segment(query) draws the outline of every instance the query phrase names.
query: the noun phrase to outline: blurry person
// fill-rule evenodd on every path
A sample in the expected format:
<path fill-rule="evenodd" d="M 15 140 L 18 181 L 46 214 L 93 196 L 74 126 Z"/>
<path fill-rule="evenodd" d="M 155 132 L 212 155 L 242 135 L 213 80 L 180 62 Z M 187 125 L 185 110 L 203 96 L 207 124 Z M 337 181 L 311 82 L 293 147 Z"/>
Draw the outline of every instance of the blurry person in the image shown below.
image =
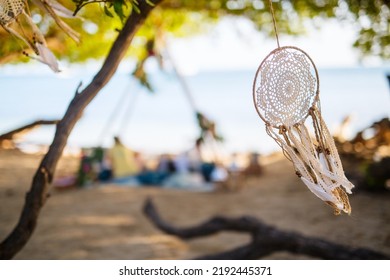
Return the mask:
<path fill-rule="evenodd" d="M 179 173 L 188 173 L 190 168 L 190 163 L 187 151 L 182 153 L 176 156 L 174 162 L 176 170 Z"/>
<path fill-rule="evenodd" d="M 82 187 L 91 184 L 95 179 L 95 174 L 93 168 L 92 160 L 90 151 L 82 148 L 81 153 L 80 160 L 80 164 L 77 176 L 76 182 L 77 186 Z"/>
<path fill-rule="evenodd" d="M 211 173 L 211 182 L 213 182 L 216 188 L 219 189 L 227 189 L 228 172 L 222 163 L 218 162 L 216 162 L 215 166 L 212 172 Z"/>
<path fill-rule="evenodd" d="M 139 168 L 135 158 L 135 153 L 122 144 L 121 140 L 116 136 L 114 139 L 114 146 L 110 150 L 108 156 L 111 163 L 113 175 L 116 179 L 117 178 L 125 177 L 134 175 L 139 172 Z"/>
<path fill-rule="evenodd" d="M 260 165 L 259 160 L 260 155 L 258 153 L 254 152 L 250 154 L 250 158 L 248 166 L 243 170 L 243 174 L 246 176 L 258 176 L 262 174 L 263 172 L 263 167 Z"/>
<path fill-rule="evenodd" d="M 171 157 L 167 154 L 164 154 L 160 156 L 159 162 L 157 168 L 157 172 L 168 175 L 171 175 L 176 172 L 176 167 L 174 162 Z"/>

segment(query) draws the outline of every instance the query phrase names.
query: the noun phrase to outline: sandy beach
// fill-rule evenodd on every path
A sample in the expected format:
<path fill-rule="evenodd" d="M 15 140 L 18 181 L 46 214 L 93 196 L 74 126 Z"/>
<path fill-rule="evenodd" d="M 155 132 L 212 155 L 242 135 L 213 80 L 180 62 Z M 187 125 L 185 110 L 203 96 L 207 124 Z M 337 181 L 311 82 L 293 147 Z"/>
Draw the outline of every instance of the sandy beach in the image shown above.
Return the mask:
<path fill-rule="evenodd" d="M 256 178 L 248 178 L 240 191 L 195 192 L 186 190 L 164 189 L 156 187 L 139 187 L 107 185 L 93 185 L 87 188 L 58 191 L 53 188 L 50 198 L 41 213 L 36 231 L 24 249 L 15 257 L 18 259 L 187 259 L 210 253 L 220 252 L 243 244 L 249 240 L 249 236 L 232 233 L 224 233 L 189 241 L 183 241 L 175 237 L 164 234 L 153 226 L 142 213 L 142 207 L 146 198 L 151 197 L 165 219 L 178 226 L 194 225 L 216 215 L 235 217 L 250 215 L 258 218 L 269 224 L 285 230 L 293 230 L 309 236 L 318 237 L 346 245 L 364 247 L 390 254 L 390 193 L 377 194 L 364 192 L 358 192 L 350 197 L 352 208 L 352 215 L 333 216 L 333 210 L 314 196 L 301 182 L 294 173 L 290 162 L 279 155 L 273 157 L 271 162 L 264 166 L 264 174 Z M 14 226 L 20 214 L 25 194 L 29 188 L 32 177 L 42 156 L 26 154 L 15 150 L 0 150 L 0 239 L 4 239 Z M 63 157 L 58 166 L 56 176 L 70 174 L 77 169 L 78 159 L 73 157 Z M 309 257 L 281 252 L 269 256 L 268 259 L 305 259 Z"/>

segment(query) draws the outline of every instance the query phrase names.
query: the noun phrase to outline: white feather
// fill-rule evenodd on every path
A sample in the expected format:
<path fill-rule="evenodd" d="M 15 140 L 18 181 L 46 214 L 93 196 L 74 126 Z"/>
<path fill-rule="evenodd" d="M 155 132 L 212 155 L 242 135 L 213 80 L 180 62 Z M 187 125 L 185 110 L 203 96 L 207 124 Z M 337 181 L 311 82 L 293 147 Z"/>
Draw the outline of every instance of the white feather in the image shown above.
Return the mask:
<path fill-rule="evenodd" d="M 57 59 L 56 58 L 52 52 L 47 47 L 42 44 L 38 43 L 36 43 L 36 46 L 38 50 L 39 54 L 39 56 L 35 57 L 31 57 L 47 65 L 55 72 L 60 72 L 60 71 Z"/>
<path fill-rule="evenodd" d="M 54 0 L 45 0 L 46 3 L 51 6 L 58 16 L 65 18 L 77 18 L 81 19 L 80 17 L 72 15 L 74 14 L 74 12 L 68 9 L 58 2 Z"/>
<path fill-rule="evenodd" d="M 336 205 L 338 209 L 342 210 L 344 208 L 343 203 L 339 202 L 334 196 L 328 193 L 320 186 L 316 184 L 311 182 L 305 178 L 303 177 L 301 177 L 301 179 L 305 185 L 309 188 L 309 190 L 322 200 L 326 202 L 326 201 L 331 202 Z"/>

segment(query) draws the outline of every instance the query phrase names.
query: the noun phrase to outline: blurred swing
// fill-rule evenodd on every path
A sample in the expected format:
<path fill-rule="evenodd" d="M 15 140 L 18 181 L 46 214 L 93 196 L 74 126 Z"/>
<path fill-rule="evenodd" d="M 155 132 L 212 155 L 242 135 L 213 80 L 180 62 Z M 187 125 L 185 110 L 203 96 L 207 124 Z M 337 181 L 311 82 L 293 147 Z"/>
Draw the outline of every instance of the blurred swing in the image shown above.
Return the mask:
<path fill-rule="evenodd" d="M 186 80 L 179 70 L 171 54 L 167 45 L 165 47 L 165 56 L 169 61 L 179 82 L 191 108 L 195 115 L 197 123 L 200 129 L 200 136 L 196 139 L 195 144 L 200 150 L 202 145 L 205 149 L 209 148 L 212 153 L 213 162 L 218 163 L 221 161 L 220 152 L 219 147 L 220 149 L 219 143 L 223 142 L 223 137 L 217 133 L 217 130 L 215 122 L 206 117 L 197 107 L 192 93 L 190 89 Z"/>
<path fill-rule="evenodd" d="M 203 147 L 210 150 L 212 154 L 212 162 L 220 162 L 219 149 L 218 144 L 223 141 L 223 138 L 217 133 L 216 124 L 205 116 L 196 106 L 193 95 L 184 77 L 180 72 L 169 52 L 167 47 L 165 47 L 164 59 L 169 61 L 173 69 L 175 75 L 195 116 L 197 124 L 200 129 L 200 133 L 195 142 L 195 146 L 198 148 Z M 129 120 L 133 113 L 139 93 L 139 92 L 130 93 L 130 89 L 133 85 L 131 81 L 130 81 L 123 92 L 107 121 L 102 129 L 99 137 L 98 138 L 98 147 L 102 147 L 107 136 L 108 135 L 114 135 L 123 136 L 126 132 Z M 140 84 L 150 92 L 153 92 L 153 88 L 147 77 L 144 67 L 146 60 L 151 57 L 155 57 L 158 61 L 162 69 L 163 65 L 163 57 L 160 52 L 155 49 L 155 39 L 149 39 L 145 45 L 146 53 L 137 63 L 132 75 Z M 123 112 L 123 107 L 127 102 L 127 108 L 124 109 L 124 113 L 122 119 L 118 122 L 118 117 L 121 112 Z M 119 123 L 115 134 L 110 131 L 115 123 Z M 126 102 L 126 97 L 129 100 Z"/>
<path fill-rule="evenodd" d="M 135 107 L 135 105 L 139 95 L 138 91 L 133 93 L 130 90 L 133 82 L 129 81 L 113 110 L 102 129 L 98 138 L 98 147 L 102 147 L 108 135 L 119 136 L 119 137 L 123 136 Z M 120 123 L 114 133 L 111 132 L 114 123 Z M 122 118 L 118 120 L 119 114 L 124 110 Z M 128 100 L 126 103 L 126 98 Z"/>
<path fill-rule="evenodd" d="M 193 111 L 198 125 L 200 129 L 200 133 L 194 142 L 194 147 L 193 151 L 195 151 L 200 164 L 197 169 L 203 176 L 208 183 L 212 178 L 211 174 L 215 170 L 219 170 L 220 159 L 220 155 L 218 144 L 224 139 L 217 133 L 216 124 L 199 111 L 195 104 L 194 98 L 185 79 L 178 69 L 167 49 L 165 47 L 164 59 L 169 60 L 176 78 L 178 80 L 192 111 Z M 134 83 L 130 80 L 108 118 L 99 135 L 97 147 L 93 149 L 91 156 L 94 161 L 102 163 L 104 160 L 104 153 L 103 146 L 108 135 L 123 137 L 128 129 L 129 120 L 133 114 L 137 99 L 140 94 L 139 89 L 135 92 L 130 92 L 131 87 L 134 87 Z M 153 88 L 144 69 L 145 62 L 151 57 L 155 57 L 158 61 L 161 69 L 163 66 L 163 56 L 155 49 L 155 39 L 149 39 L 145 44 L 145 53 L 137 63 L 135 69 L 131 75 L 139 82 L 142 87 L 153 93 Z M 202 148 L 210 151 L 208 156 L 209 162 L 205 162 L 202 152 Z M 123 114 L 120 120 L 120 114 Z M 102 167 L 104 164 L 100 164 Z"/>

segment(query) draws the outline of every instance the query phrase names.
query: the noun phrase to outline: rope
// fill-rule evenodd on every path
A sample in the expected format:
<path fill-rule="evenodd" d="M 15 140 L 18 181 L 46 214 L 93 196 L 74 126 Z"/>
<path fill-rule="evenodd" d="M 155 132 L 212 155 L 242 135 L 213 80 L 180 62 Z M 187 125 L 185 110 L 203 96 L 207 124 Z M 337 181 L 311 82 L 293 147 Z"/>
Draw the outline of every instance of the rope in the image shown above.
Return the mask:
<path fill-rule="evenodd" d="M 134 93 L 130 99 L 128 105 L 122 118 L 121 124 L 119 125 L 118 132 L 117 134 L 119 135 L 122 133 L 120 132 L 126 131 L 129 121 L 131 116 L 134 111 L 135 105 L 139 95 L 141 95 L 137 92 L 134 92 Z"/>
<path fill-rule="evenodd" d="M 180 73 L 179 69 L 176 64 L 174 59 L 171 54 L 167 43 L 165 46 L 165 50 L 166 56 L 169 60 L 170 61 L 175 74 L 181 86 L 194 113 L 196 114 L 201 111 L 199 111 L 196 106 L 194 97 L 186 80 L 182 74 Z M 210 135 L 207 135 L 205 139 L 204 138 L 205 142 L 204 144 L 209 146 L 213 155 L 215 161 L 219 161 L 220 157 L 219 156 L 220 152 L 219 151 L 219 145 L 216 140 L 215 138 Z"/>
<path fill-rule="evenodd" d="M 121 106 L 124 104 L 124 101 L 128 94 L 130 86 L 131 86 L 131 82 L 129 82 L 127 86 L 123 92 L 110 116 L 102 129 L 99 137 L 98 140 L 100 144 L 97 146 L 102 146 L 103 143 L 107 134 L 107 133 L 112 125 L 117 116 L 117 115 L 120 111 Z"/>
<path fill-rule="evenodd" d="M 274 29 L 277 43 L 278 48 L 280 48 L 278 33 L 277 28 L 275 16 L 273 7 L 272 0 L 269 0 L 271 13 L 273 22 Z"/>
<path fill-rule="evenodd" d="M 170 51 L 167 45 L 166 46 L 165 48 L 166 56 L 170 61 L 171 63 L 175 74 L 178 79 L 181 86 L 186 96 L 191 107 L 194 112 L 198 112 L 198 111 L 195 104 L 194 98 L 190 89 L 185 79 L 178 69 L 178 68 L 173 58 L 170 53 Z"/>

